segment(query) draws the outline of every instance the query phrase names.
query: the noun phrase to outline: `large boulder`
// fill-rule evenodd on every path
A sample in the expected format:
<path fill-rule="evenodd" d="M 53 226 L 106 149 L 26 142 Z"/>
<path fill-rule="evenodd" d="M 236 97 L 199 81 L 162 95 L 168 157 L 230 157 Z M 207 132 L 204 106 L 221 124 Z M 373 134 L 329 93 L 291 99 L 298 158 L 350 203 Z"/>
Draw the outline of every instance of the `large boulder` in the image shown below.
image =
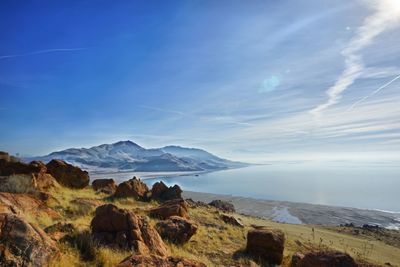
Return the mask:
<path fill-rule="evenodd" d="M 270 263 L 277 264 L 281 264 L 283 259 L 283 255 L 285 238 L 284 233 L 278 229 L 274 229 L 263 227 L 264 228 L 253 229 L 249 230 L 247 236 L 247 244 L 246 249 L 247 253 L 256 258 L 260 258 Z"/>
<path fill-rule="evenodd" d="M 182 190 L 181 189 L 178 185 L 175 185 L 171 187 L 167 187 L 161 180 L 160 182 L 156 182 L 152 187 L 151 191 L 151 195 L 152 199 L 160 201 L 164 201 L 176 199 L 181 199 Z"/>
<path fill-rule="evenodd" d="M 156 228 L 162 238 L 176 244 L 182 244 L 188 242 L 192 236 L 197 232 L 198 226 L 194 222 L 184 218 L 176 216 L 172 216 L 167 220 L 161 221 L 157 223 Z"/>
<path fill-rule="evenodd" d="M 313 252 L 309 252 L 305 254 L 297 253 L 293 255 L 291 263 L 291 267 L 356 267 L 358 266 L 354 260 L 351 256 L 345 253 L 336 251 L 315 251 Z"/>
<path fill-rule="evenodd" d="M 221 210 L 225 212 L 235 212 L 235 209 L 233 204 L 229 202 L 221 200 L 214 200 L 210 202 L 209 205 Z"/>
<path fill-rule="evenodd" d="M 205 267 L 207 266 L 203 263 L 193 260 L 180 257 L 162 257 L 154 255 L 150 255 L 146 256 L 142 255 L 133 255 L 128 257 L 116 266 L 119 267 L 143 267 L 147 266 L 168 267 Z"/>
<path fill-rule="evenodd" d="M 85 187 L 89 185 L 89 175 L 87 171 L 84 171 L 77 167 L 67 163 L 61 160 L 52 160 L 46 165 L 48 173 L 49 173 L 61 184 L 67 187 L 71 188 L 80 189 Z"/>
<path fill-rule="evenodd" d="M 45 165 L 39 161 L 33 161 L 28 164 L 22 162 L 14 161 L 8 161 L 5 159 L 0 159 L 0 192 L 25 193 L 31 193 L 39 191 L 46 190 L 54 186 L 58 186 L 57 181 L 51 175 L 47 173 L 47 169 Z"/>
<path fill-rule="evenodd" d="M 125 249 L 131 249 L 137 252 L 137 253 L 146 255 L 152 253 L 162 256 L 167 256 L 167 251 L 166 246 L 156 230 L 152 226 L 145 217 L 142 217 L 135 214 L 124 209 L 120 209 L 112 204 L 107 204 L 97 208 L 94 217 L 91 222 L 91 227 L 92 233 L 95 239 L 102 244 Z"/>
<path fill-rule="evenodd" d="M 114 197 L 119 198 L 123 198 L 132 197 L 137 200 L 145 201 L 148 200 L 149 190 L 146 184 L 142 181 L 136 177 L 133 177 L 133 178 L 129 180 L 119 184 L 115 192 Z"/>
<path fill-rule="evenodd" d="M 0 160 L 4 160 L 8 162 L 18 162 L 19 160 L 19 159 L 11 155 L 9 155 L 9 153 L 2 151 L 0 151 Z"/>
<path fill-rule="evenodd" d="M 34 225 L 27 222 L 23 218 L 11 213 L 0 213 L 0 238 L 1 242 L 0 247 L 0 266 L 29 266 L 34 267 L 49 266 L 52 261 L 59 255 L 59 251 L 54 241 L 53 241 L 39 228 Z"/>
<path fill-rule="evenodd" d="M 77 229 L 73 224 L 69 223 L 59 222 L 57 223 L 52 225 L 45 228 L 44 230 L 48 235 L 50 238 L 56 241 L 68 240 L 72 240 L 72 236 L 76 231 L 77 233 Z"/>
<path fill-rule="evenodd" d="M 112 194 L 116 192 L 115 191 L 117 187 L 115 181 L 112 179 L 95 179 L 92 183 L 92 188 L 96 191 L 100 191 L 108 194 Z"/>
<path fill-rule="evenodd" d="M 159 206 L 150 210 L 149 213 L 150 216 L 156 218 L 163 219 L 167 219 L 172 216 L 177 216 L 185 218 L 189 218 L 188 211 L 188 207 L 186 203 L 183 199 L 174 199 L 176 200 L 171 200 L 165 202 Z"/>

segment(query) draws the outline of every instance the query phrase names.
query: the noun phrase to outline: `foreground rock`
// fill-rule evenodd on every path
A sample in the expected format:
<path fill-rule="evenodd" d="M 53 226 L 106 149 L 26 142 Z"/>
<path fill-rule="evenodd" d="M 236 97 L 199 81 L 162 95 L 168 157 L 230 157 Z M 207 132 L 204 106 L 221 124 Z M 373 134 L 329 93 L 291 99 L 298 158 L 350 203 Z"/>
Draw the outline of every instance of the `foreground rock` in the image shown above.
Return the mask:
<path fill-rule="evenodd" d="M 114 205 L 110 204 L 106 204 L 97 208 L 94 217 L 91 222 L 91 228 L 94 238 L 102 244 L 127 249 L 134 249 L 137 253 L 145 255 L 152 253 L 162 256 L 167 256 L 167 249 L 159 234 L 144 217 L 138 216 L 124 209 L 120 209 Z"/>
<path fill-rule="evenodd" d="M 270 263 L 281 264 L 283 259 L 284 244 L 285 240 L 284 234 L 281 230 L 277 229 L 263 228 L 258 229 L 253 229 L 248 231 L 247 240 L 247 244 L 246 249 L 247 253 L 255 257 L 256 258 L 260 258 Z"/>
<path fill-rule="evenodd" d="M 114 197 L 119 198 L 123 198 L 132 197 L 136 200 L 147 201 L 149 197 L 149 190 L 146 184 L 138 178 L 135 177 L 118 185 L 115 192 Z"/>
<path fill-rule="evenodd" d="M 231 225 L 236 226 L 243 228 L 244 226 L 241 221 L 233 216 L 225 215 L 226 214 L 221 214 L 221 216 L 220 216 L 222 220 L 226 223 Z"/>
<path fill-rule="evenodd" d="M 157 207 L 150 210 L 149 212 L 149 216 L 161 219 L 167 219 L 172 216 L 177 216 L 185 218 L 189 218 L 188 211 L 188 207 L 186 203 L 183 199 L 177 199 L 173 200 L 167 201 L 166 202 Z"/>
<path fill-rule="evenodd" d="M 2 208 L 2 212 L 10 212 L 18 214 L 30 214 L 36 217 L 48 217 L 52 219 L 60 219 L 61 215 L 57 212 L 49 207 L 42 201 L 28 194 L 16 193 L 0 193 L 0 205 Z"/>
<path fill-rule="evenodd" d="M 71 240 L 72 238 L 71 236 L 77 231 L 76 227 L 73 224 L 69 223 L 65 223 L 59 222 L 57 223 L 52 225 L 45 228 L 44 230 L 48 235 L 50 238 L 56 241 L 69 240 L 67 239 Z"/>
<path fill-rule="evenodd" d="M 162 201 L 160 202 L 164 201 L 176 199 L 182 199 L 181 195 L 183 191 L 181 189 L 178 185 L 175 185 L 171 187 L 168 187 L 161 181 L 156 183 L 152 186 L 151 193 L 151 198 L 155 200 Z"/>
<path fill-rule="evenodd" d="M 188 242 L 192 236 L 197 232 L 198 226 L 194 222 L 181 217 L 176 216 L 172 216 L 167 220 L 159 222 L 156 226 L 157 230 L 162 238 L 176 244 L 182 244 Z"/>
<path fill-rule="evenodd" d="M 81 189 L 89 185 L 89 176 L 88 172 L 84 171 L 79 168 L 65 162 L 61 160 L 52 160 L 46 165 L 48 173 L 49 173 L 56 179 L 58 183 L 67 187 L 78 189 Z"/>
<path fill-rule="evenodd" d="M 0 266 L 31 266 L 36 267 L 49 266 L 49 263 L 55 259 L 59 255 L 59 251 L 54 241 L 53 241 L 39 228 L 27 222 L 22 218 L 14 214 L 8 213 L 0 213 L 0 238 L 1 242 L 0 249 Z"/>
<path fill-rule="evenodd" d="M 121 262 L 117 267 L 132 267 L 136 266 L 145 267 L 149 266 L 166 267 L 206 267 L 206 265 L 200 262 L 189 259 L 187 259 L 180 257 L 163 257 L 152 255 L 147 256 L 139 255 L 132 255 Z"/>
<path fill-rule="evenodd" d="M 233 204 L 229 202 L 221 200 L 214 200 L 210 202 L 209 205 L 221 210 L 225 212 L 235 212 L 235 209 Z"/>
<path fill-rule="evenodd" d="M 33 193 L 39 191 L 46 190 L 54 186 L 59 186 L 55 179 L 51 175 L 47 173 L 47 169 L 45 165 L 41 162 L 37 161 L 33 161 L 29 164 L 11 160 L 7 160 L 5 156 L 0 161 L 0 192 L 25 193 Z"/>
<path fill-rule="evenodd" d="M 320 251 L 318 252 L 311 252 L 304 254 L 300 253 L 296 253 L 292 258 L 291 267 L 356 267 L 358 266 L 355 262 L 352 257 L 345 253 L 332 251 Z"/>
<path fill-rule="evenodd" d="M 115 181 L 112 179 L 97 179 L 92 182 L 92 188 L 96 191 L 100 191 L 109 194 L 114 194 L 115 191 L 117 187 Z"/>

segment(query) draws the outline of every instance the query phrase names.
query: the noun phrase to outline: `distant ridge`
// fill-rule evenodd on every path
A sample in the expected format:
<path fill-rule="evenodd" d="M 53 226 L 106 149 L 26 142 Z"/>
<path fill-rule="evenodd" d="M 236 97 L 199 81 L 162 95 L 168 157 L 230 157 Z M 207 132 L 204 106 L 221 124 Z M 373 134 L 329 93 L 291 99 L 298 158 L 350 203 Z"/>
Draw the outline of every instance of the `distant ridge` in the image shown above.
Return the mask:
<path fill-rule="evenodd" d="M 72 148 L 51 153 L 45 156 L 26 158 L 25 161 L 36 160 L 47 162 L 53 159 L 61 159 L 87 170 L 92 171 L 135 171 L 139 172 L 184 171 L 210 171 L 244 167 L 249 165 L 245 163 L 232 161 L 220 158 L 204 150 L 195 148 L 188 148 L 177 146 L 167 146 L 160 148 L 147 149 L 129 140 L 125 141 L 121 141 L 111 144 L 104 144 L 88 148 Z"/>

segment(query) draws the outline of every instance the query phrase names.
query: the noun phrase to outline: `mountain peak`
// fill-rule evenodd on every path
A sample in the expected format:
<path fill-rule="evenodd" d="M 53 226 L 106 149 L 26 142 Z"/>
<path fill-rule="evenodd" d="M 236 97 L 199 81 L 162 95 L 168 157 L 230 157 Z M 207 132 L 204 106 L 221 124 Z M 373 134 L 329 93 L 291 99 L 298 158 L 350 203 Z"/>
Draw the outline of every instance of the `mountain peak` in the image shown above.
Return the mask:
<path fill-rule="evenodd" d="M 118 146 L 133 146 L 142 148 L 141 146 L 135 143 L 130 140 L 125 140 L 127 141 L 119 141 L 115 143 L 114 143 L 111 145 Z"/>

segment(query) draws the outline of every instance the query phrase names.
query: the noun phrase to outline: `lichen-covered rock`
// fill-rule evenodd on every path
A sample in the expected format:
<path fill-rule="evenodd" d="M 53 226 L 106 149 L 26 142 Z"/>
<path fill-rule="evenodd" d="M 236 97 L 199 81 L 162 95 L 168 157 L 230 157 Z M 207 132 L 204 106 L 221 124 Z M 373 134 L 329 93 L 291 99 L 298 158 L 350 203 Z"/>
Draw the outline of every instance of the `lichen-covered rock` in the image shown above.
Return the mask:
<path fill-rule="evenodd" d="M 221 200 L 214 200 L 210 202 L 209 205 L 221 210 L 225 212 L 235 212 L 235 209 L 233 204 L 229 202 Z"/>
<path fill-rule="evenodd" d="M 56 179 L 58 183 L 67 187 L 78 189 L 81 189 L 89 185 L 89 175 L 87 171 L 84 171 L 77 167 L 67 163 L 61 160 L 52 160 L 46 165 L 48 173 L 49 173 Z"/>
<path fill-rule="evenodd" d="M 94 238 L 102 244 L 127 249 L 132 249 L 141 254 L 147 254 L 152 253 L 163 256 L 167 256 L 167 250 L 163 241 L 156 230 L 152 226 L 145 217 L 142 217 L 135 214 L 124 209 L 120 209 L 114 205 L 110 204 L 106 204 L 97 208 L 94 217 L 91 222 L 91 228 Z"/>
<path fill-rule="evenodd" d="M 117 187 L 115 181 L 112 179 L 95 179 L 92 183 L 92 188 L 96 191 L 100 191 L 109 194 L 113 194 L 115 191 Z"/>
<path fill-rule="evenodd" d="M 205 267 L 207 266 L 203 263 L 193 260 L 180 257 L 162 257 L 154 255 L 132 255 L 123 260 L 117 267 L 148 267 L 152 266 L 163 267 Z"/>
<path fill-rule="evenodd" d="M 174 199 L 176 200 L 171 200 L 165 202 L 159 206 L 150 210 L 149 212 L 149 216 L 161 219 L 167 219 L 172 216 L 177 216 L 185 218 L 189 218 L 188 212 L 188 208 L 186 202 L 182 199 Z"/>
<path fill-rule="evenodd" d="M 0 247 L 0 266 L 29 266 L 36 267 L 49 266 L 50 262 L 56 258 L 59 254 L 59 251 L 55 243 L 39 228 L 34 225 L 27 222 L 21 217 L 10 213 L 0 213 L 0 238 L 1 242 Z"/>
<path fill-rule="evenodd" d="M 182 190 L 181 189 L 178 185 L 175 185 L 171 187 L 168 187 L 161 181 L 156 183 L 152 186 L 151 193 L 151 198 L 155 200 L 162 201 L 164 201 L 176 199 L 181 199 Z"/>
<path fill-rule="evenodd" d="M 345 253 L 336 251 L 316 251 L 310 252 L 304 254 L 300 253 L 293 254 L 291 265 L 293 267 L 356 267 L 358 266 L 354 260 L 351 256 Z"/>
<path fill-rule="evenodd" d="M 149 190 L 146 184 L 142 181 L 136 177 L 133 178 L 118 185 L 115 192 L 114 197 L 119 198 L 124 198 L 131 197 L 137 200 L 145 201 L 148 200 Z"/>
<path fill-rule="evenodd" d="M 69 240 L 71 240 L 73 235 L 77 230 L 75 226 L 73 224 L 69 223 L 58 222 L 58 223 L 52 225 L 45 228 L 44 230 L 48 235 L 51 239 L 56 240 L 54 241 L 68 240 L 67 236 L 69 236 Z"/>
<path fill-rule="evenodd" d="M 265 228 L 254 229 L 248 230 L 247 240 L 247 244 L 246 249 L 247 253 L 257 258 L 261 258 L 266 261 L 275 264 L 281 264 L 283 259 L 283 255 L 285 238 L 284 234 L 281 230 L 277 229 Z"/>
<path fill-rule="evenodd" d="M 176 244 L 182 244 L 188 242 L 192 236 L 196 233 L 198 227 L 193 221 L 180 217 L 176 216 L 172 216 L 167 220 L 161 221 L 157 223 L 156 228 L 162 238 Z"/>

